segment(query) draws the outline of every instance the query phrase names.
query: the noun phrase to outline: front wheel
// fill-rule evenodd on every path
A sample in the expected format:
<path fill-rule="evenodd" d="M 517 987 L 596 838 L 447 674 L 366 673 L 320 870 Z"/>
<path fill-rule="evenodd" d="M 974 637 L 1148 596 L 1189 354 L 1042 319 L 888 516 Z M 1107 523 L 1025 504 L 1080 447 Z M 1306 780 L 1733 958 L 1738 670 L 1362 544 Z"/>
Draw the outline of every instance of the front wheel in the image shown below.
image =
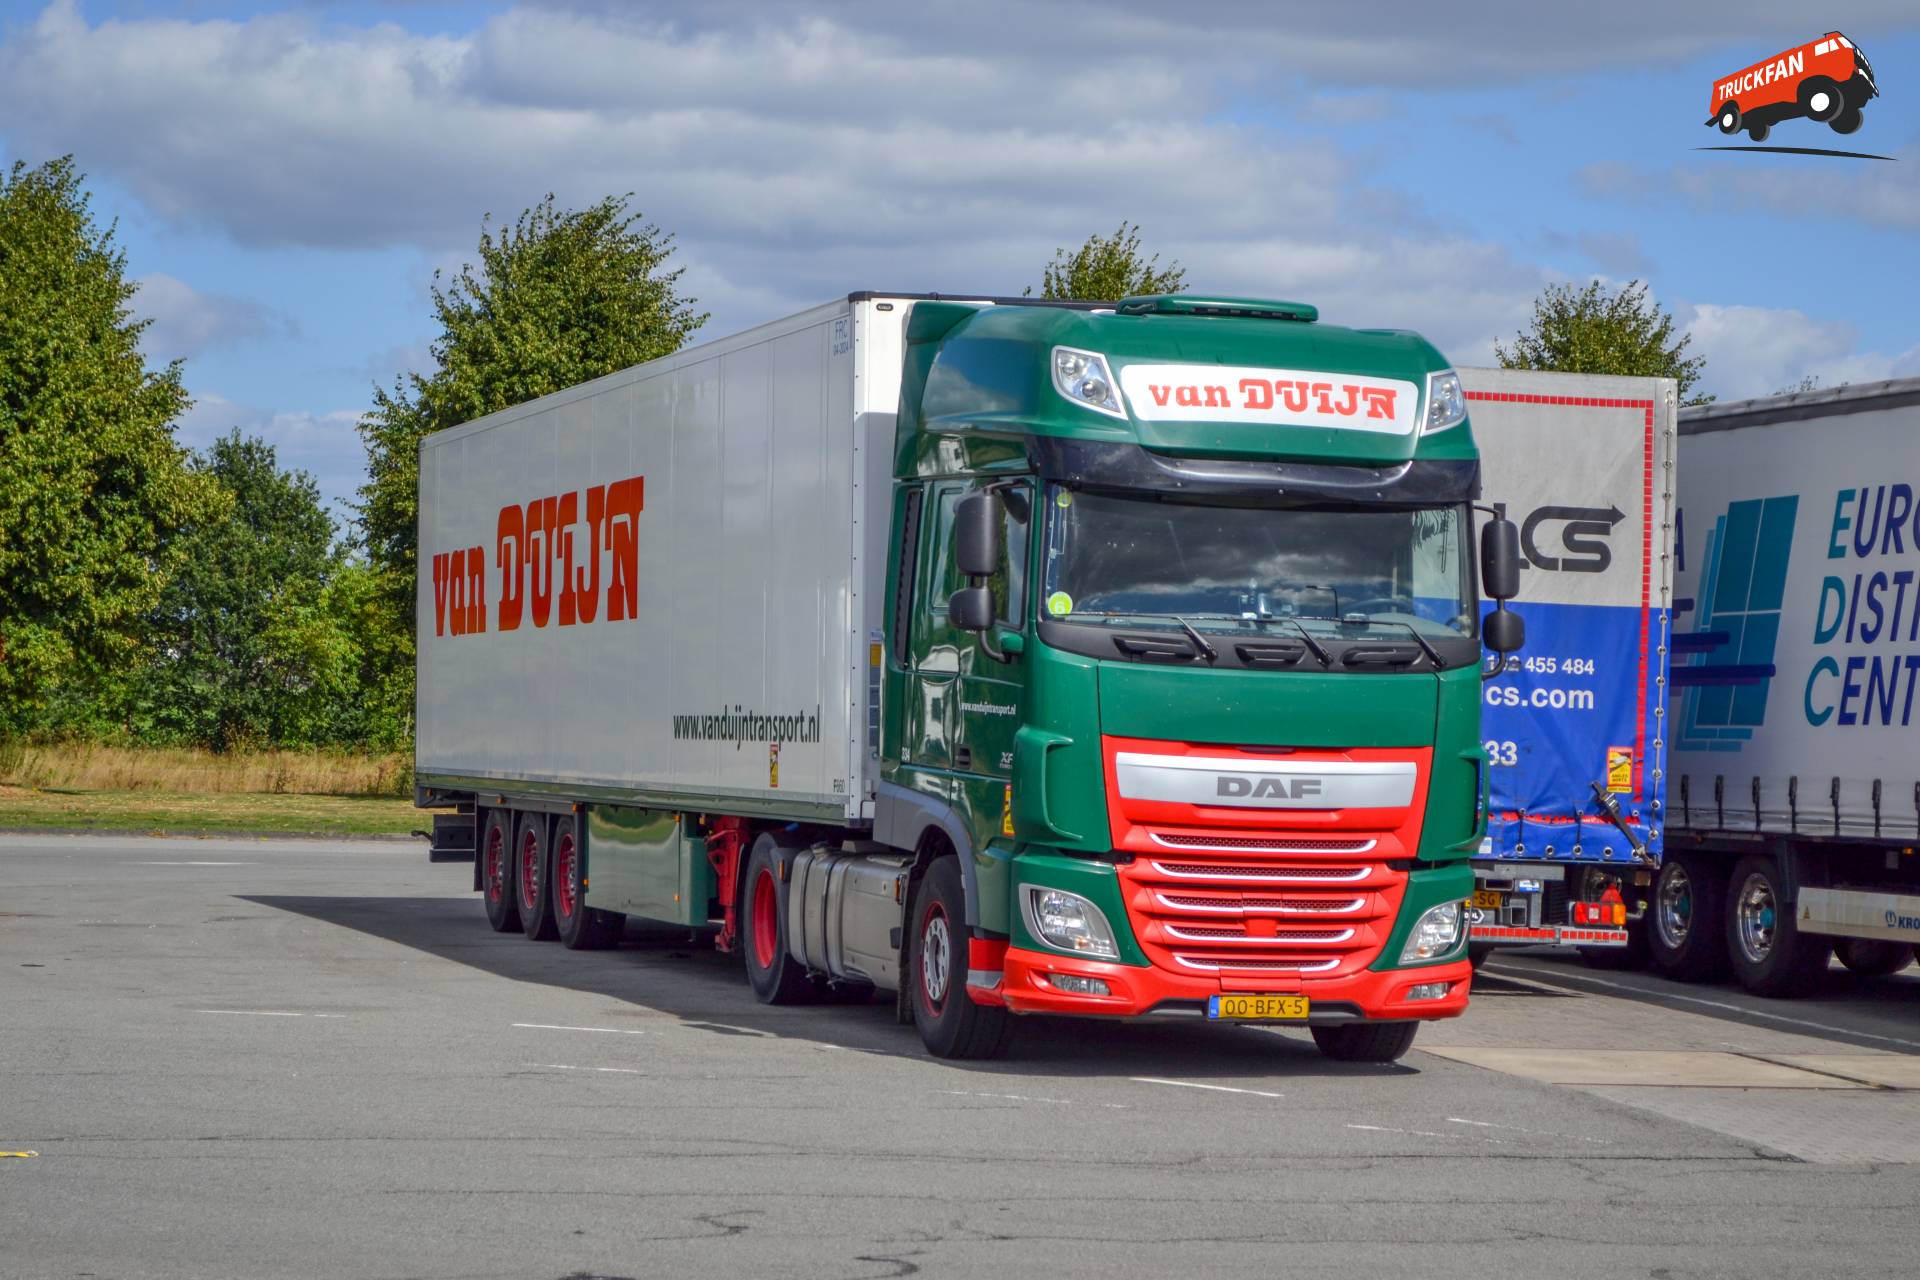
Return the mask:
<path fill-rule="evenodd" d="M 1310 1027 L 1311 1035 L 1323 1056 L 1337 1061 L 1382 1063 L 1396 1061 L 1412 1047 L 1419 1025 L 1416 1021 Z"/>
<path fill-rule="evenodd" d="M 1808 117 L 1817 122 L 1827 122 L 1844 110 L 1846 105 L 1845 98 L 1839 85 L 1828 77 L 1814 76 L 1803 82 L 1798 91 L 1797 97 L 1799 104 Z"/>
<path fill-rule="evenodd" d="M 1726 962 L 1722 920 L 1727 890 L 1724 873 L 1707 857 L 1669 852 L 1656 880 L 1646 922 L 1646 930 L 1653 967 L 1670 978 L 1690 982 L 1710 981 L 1724 974 Z"/>
<path fill-rule="evenodd" d="M 1869 977 L 1889 976 L 1906 968 L 1915 959 L 1915 949 L 1909 944 L 1889 941 L 1851 938 L 1841 940 L 1835 947 L 1836 953 L 1842 964 L 1853 973 Z"/>
<path fill-rule="evenodd" d="M 1807 993 L 1825 971 L 1832 946 L 1823 938 L 1799 933 L 1784 879 L 1774 858 L 1767 855 L 1747 855 L 1734 865 L 1725 911 L 1726 950 L 1736 979 L 1748 990 L 1763 996 L 1793 996 Z"/>
<path fill-rule="evenodd" d="M 927 1050 L 938 1057 L 953 1059 L 992 1058 L 1003 1052 L 1013 1030 L 1012 1016 L 1007 1010 L 975 1004 L 966 990 L 970 946 L 965 919 L 964 888 L 957 859 L 945 856 L 933 862 L 920 882 L 914 900 L 910 954 L 903 980 L 911 984 L 913 1016 Z"/>

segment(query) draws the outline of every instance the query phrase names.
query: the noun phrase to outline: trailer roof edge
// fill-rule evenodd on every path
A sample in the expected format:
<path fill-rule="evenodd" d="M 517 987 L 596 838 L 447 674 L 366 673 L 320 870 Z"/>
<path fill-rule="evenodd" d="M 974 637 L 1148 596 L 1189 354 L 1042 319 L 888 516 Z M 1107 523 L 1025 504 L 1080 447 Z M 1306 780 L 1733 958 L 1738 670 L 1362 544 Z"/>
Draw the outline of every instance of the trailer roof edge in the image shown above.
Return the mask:
<path fill-rule="evenodd" d="M 1802 392 L 1795 392 L 1728 403 L 1685 408 L 1679 414 L 1680 431 L 1684 435 L 1920 405 L 1920 377 L 1909 377 Z"/>

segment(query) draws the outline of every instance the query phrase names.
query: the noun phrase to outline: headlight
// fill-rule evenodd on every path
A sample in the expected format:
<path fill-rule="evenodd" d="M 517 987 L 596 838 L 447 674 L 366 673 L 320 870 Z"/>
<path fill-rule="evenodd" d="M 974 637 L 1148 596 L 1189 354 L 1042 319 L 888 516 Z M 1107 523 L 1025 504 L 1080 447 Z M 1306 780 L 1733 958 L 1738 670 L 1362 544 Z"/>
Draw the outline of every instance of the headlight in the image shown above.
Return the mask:
<path fill-rule="evenodd" d="M 1064 397 L 1100 412 L 1125 420 L 1126 414 L 1120 403 L 1116 386 L 1105 357 L 1098 353 L 1063 346 L 1052 349 L 1052 374 L 1055 387 Z"/>
<path fill-rule="evenodd" d="M 1416 923 L 1401 953 L 1400 960 L 1401 965 L 1425 962 L 1445 958 L 1460 947 L 1465 937 L 1462 903 L 1454 901 L 1440 904 L 1427 910 Z"/>
<path fill-rule="evenodd" d="M 1424 431 L 1430 433 L 1456 426 L 1466 420 L 1466 409 L 1463 390 L 1458 375 L 1450 370 L 1428 374 L 1428 408 Z"/>
<path fill-rule="evenodd" d="M 1118 959 L 1118 951 L 1112 930 L 1100 909 L 1083 897 L 1060 890 L 1024 885 L 1021 890 L 1029 927 L 1038 939 L 1059 950 L 1095 958 Z"/>

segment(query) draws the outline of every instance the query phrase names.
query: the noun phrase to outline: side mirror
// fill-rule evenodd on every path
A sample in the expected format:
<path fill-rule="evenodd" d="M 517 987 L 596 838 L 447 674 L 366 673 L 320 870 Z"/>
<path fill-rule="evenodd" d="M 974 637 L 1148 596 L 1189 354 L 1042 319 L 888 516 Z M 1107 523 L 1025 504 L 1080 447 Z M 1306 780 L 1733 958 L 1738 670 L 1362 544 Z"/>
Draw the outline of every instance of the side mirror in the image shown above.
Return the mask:
<path fill-rule="evenodd" d="M 1483 592 L 1489 598 L 1503 603 L 1518 595 L 1521 566 L 1519 534 L 1513 522 L 1502 517 L 1488 521 L 1482 528 L 1481 545 L 1481 572 Z"/>
<path fill-rule="evenodd" d="M 948 612 L 951 623 L 960 630 L 979 633 L 987 631 L 994 623 L 995 606 L 991 590 L 988 586 L 972 586 L 955 591 L 950 598 Z"/>
<path fill-rule="evenodd" d="M 1520 650 L 1525 644 L 1525 628 L 1524 619 L 1503 607 L 1498 607 L 1483 620 L 1483 645 L 1489 650 L 1502 655 Z"/>
<path fill-rule="evenodd" d="M 989 577 L 998 569 L 1001 557 L 999 513 L 996 500 L 990 493 L 971 494 L 956 505 L 953 537 L 953 550 L 956 566 L 961 574 L 970 578 Z"/>

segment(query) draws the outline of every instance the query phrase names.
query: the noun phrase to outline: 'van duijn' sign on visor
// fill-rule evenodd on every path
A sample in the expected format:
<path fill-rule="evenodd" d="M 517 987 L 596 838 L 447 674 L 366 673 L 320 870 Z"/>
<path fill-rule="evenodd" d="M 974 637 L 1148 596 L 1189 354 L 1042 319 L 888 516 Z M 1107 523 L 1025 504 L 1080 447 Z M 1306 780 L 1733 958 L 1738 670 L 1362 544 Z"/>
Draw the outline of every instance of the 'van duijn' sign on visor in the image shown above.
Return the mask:
<path fill-rule="evenodd" d="M 1283 369 L 1183 364 L 1131 364 L 1121 370 L 1120 382 L 1136 419 L 1147 421 L 1223 422 L 1318 427 L 1408 435 L 1414 430 L 1419 406 L 1416 385 L 1397 379 Z"/>

